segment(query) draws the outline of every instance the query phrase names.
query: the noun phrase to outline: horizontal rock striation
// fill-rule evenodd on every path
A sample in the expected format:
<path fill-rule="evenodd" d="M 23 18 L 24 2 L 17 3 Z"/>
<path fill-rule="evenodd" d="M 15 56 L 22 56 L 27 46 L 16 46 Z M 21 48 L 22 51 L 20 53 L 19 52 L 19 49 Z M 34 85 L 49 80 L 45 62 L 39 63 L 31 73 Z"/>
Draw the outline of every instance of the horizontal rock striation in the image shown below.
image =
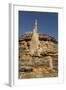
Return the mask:
<path fill-rule="evenodd" d="M 27 32 L 19 38 L 19 78 L 28 78 L 43 77 L 51 77 L 58 76 L 58 41 L 54 38 L 46 34 L 39 34 L 39 39 L 42 51 L 38 57 L 38 54 L 36 54 L 40 51 L 34 53 L 34 54 L 32 57 L 30 53 L 30 48 L 31 38 L 33 33 L 31 32 Z M 51 63 L 50 62 L 52 60 L 53 68 L 50 72 L 50 67 Z M 30 76 L 33 75 L 35 76 Z"/>

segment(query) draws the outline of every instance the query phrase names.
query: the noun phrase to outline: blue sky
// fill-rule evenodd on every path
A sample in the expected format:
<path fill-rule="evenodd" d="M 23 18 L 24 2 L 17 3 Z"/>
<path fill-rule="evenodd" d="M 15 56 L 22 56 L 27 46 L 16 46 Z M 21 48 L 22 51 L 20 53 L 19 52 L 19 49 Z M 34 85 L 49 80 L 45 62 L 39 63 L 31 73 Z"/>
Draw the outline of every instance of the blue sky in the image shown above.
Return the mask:
<path fill-rule="evenodd" d="M 25 11 L 20 11 L 18 12 L 19 16 L 19 37 L 26 32 L 32 32 L 34 24 L 35 19 L 37 16 L 38 24 L 38 32 L 41 33 L 47 34 L 57 39 L 58 41 L 58 13 L 46 12 L 39 12 Z"/>

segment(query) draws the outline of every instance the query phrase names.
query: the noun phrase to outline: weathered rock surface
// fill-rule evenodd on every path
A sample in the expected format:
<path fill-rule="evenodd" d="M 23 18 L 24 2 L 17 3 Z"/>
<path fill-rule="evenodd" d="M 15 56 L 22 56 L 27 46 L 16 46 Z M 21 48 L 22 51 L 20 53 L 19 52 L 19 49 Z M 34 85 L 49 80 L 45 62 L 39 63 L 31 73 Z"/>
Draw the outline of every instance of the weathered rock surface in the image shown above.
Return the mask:
<path fill-rule="evenodd" d="M 52 37 L 48 35 L 44 34 L 39 34 L 39 39 L 41 47 L 37 53 L 36 51 L 32 57 L 30 53 L 30 48 L 31 38 L 33 33 L 32 32 L 28 32 L 26 33 L 19 38 L 19 78 L 25 78 L 40 77 L 49 77 L 58 76 L 58 42 Z M 51 66 L 52 67 L 51 63 L 50 62 L 50 58 L 52 60 L 53 68 L 51 72 L 50 69 L 49 67 Z M 41 52 L 39 56 L 38 53 L 38 52 Z M 35 76 L 30 76 L 33 74 Z M 39 71 L 39 67 L 41 67 L 40 69 Z M 37 70 L 36 71 L 36 72 L 33 71 Z M 54 69 L 54 73 L 53 71 Z M 28 77 L 27 75 L 28 73 Z"/>

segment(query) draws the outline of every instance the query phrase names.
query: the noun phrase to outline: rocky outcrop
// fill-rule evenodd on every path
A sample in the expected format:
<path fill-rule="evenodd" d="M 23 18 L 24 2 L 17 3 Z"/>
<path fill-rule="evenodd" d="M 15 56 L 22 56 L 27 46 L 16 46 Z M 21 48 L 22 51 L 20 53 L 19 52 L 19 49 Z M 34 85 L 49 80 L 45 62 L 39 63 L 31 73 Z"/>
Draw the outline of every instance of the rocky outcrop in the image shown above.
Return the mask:
<path fill-rule="evenodd" d="M 38 77 L 51 77 L 58 76 L 58 42 L 52 37 L 48 35 L 44 34 L 39 34 L 40 47 L 42 47 L 36 52 L 35 52 L 33 56 L 30 54 L 30 48 L 31 38 L 33 33 L 31 32 L 27 32 L 19 38 L 19 78 L 30 78 L 35 77 L 33 78 Z M 40 55 L 37 53 L 40 52 Z M 52 71 L 51 69 L 52 67 Z"/>
<path fill-rule="evenodd" d="M 51 41 L 55 43 L 58 43 L 58 41 L 54 38 L 46 34 L 42 34 L 38 33 L 39 35 L 39 40 L 42 41 Z M 26 41 L 30 41 L 33 33 L 31 32 L 27 32 L 19 38 L 19 41 L 25 40 Z"/>

